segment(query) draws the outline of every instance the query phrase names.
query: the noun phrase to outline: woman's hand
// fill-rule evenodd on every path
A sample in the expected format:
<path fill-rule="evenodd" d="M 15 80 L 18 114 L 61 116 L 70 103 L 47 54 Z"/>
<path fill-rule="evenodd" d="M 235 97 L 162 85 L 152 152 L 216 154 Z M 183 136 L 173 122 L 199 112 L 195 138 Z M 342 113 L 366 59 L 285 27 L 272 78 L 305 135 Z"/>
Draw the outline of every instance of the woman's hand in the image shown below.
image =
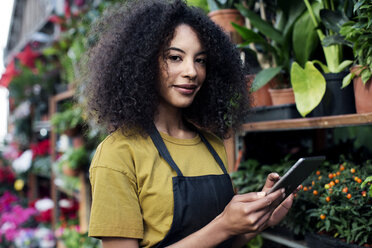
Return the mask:
<path fill-rule="evenodd" d="M 229 236 L 233 236 L 245 233 L 251 232 L 255 232 L 260 231 L 267 227 L 267 223 L 270 219 L 273 212 L 283 198 L 284 196 L 284 191 L 279 190 L 268 195 L 264 192 L 256 192 L 234 196 L 223 212 L 216 218 L 220 218 L 227 231 Z"/>
<path fill-rule="evenodd" d="M 273 212 L 268 222 L 267 223 L 268 226 L 272 226 L 276 225 L 285 217 L 292 205 L 294 197 L 293 193 L 286 198 Z M 280 176 L 276 173 L 272 173 L 268 175 L 266 182 L 262 190 L 265 193 L 269 191 L 269 189 L 273 187 L 276 182 L 280 179 Z M 295 191 L 296 193 L 299 189 L 299 188 Z"/>

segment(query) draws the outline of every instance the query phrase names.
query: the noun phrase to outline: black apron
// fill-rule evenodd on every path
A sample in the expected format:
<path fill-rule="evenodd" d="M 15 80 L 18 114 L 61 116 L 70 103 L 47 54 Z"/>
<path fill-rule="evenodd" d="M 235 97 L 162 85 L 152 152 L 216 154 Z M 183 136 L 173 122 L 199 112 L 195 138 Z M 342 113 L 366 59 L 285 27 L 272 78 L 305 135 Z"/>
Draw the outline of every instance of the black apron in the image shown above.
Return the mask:
<path fill-rule="evenodd" d="M 212 221 L 215 217 L 221 213 L 232 198 L 234 194 L 231 181 L 222 161 L 215 150 L 201 133 L 199 132 L 200 137 L 221 168 L 224 174 L 220 175 L 209 175 L 190 177 L 185 177 L 173 160 L 158 131 L 154 125 L 150 136 L 160 154 L 172 168 L 177 172 L 177 176 L 172 178 L 173 184 L 174 206 L 174 214 L 172 224 L 170 230 L 162 241 L 155 246 L 158 247 L 166 247 L 180 240 L 197 231 Z M 232 239 L 226 241 L 215 247 L 227 248 L 232 246 Z"/>

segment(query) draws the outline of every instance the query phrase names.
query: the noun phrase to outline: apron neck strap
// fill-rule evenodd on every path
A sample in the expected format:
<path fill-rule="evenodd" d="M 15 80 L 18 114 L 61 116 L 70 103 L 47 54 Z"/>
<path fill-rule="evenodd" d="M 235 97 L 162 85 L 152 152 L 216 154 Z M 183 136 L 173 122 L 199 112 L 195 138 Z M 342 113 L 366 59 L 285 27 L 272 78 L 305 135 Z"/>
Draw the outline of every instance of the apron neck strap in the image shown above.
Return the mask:
<path fill-rule="evenodd" d="M 183 176 L 182 172 L 180 170 L 176 164 L 173 160 L 162 138 L 155 125 L 153 124 L 150 132 L 150 136 L 159 153 L 167 162 L 171 167 L 174 171 L 175 170 L 178 176 Z"/>
<path fill-rule="evenodd" d="M 220 157 L 212 146 L 200 131 L 197 131 L 202 140 L 207 147 L 210 152 L 213 156 L 216 161 L 219 165 L 224 173 L 224 174 L 228 174 L 226 169 Z"/>
<path fill-rule="evenodd" d="M 172 158 L 160 134 L 155 125 L 156 124 L 153 124 L 150 132 L 150 136 L 161 157 L 163 157 L 173 170 L 175 170 L 178 176 L 183 176 L 182 172 L 180 170 Z M 228 174 L 226 169 L 220 157 L 212 146 L 200 131 L 196 129 L 197 132 L 203 142 L 207 147 L 207 148 L 214 158 L 222 170 L 224 174 Z"/>

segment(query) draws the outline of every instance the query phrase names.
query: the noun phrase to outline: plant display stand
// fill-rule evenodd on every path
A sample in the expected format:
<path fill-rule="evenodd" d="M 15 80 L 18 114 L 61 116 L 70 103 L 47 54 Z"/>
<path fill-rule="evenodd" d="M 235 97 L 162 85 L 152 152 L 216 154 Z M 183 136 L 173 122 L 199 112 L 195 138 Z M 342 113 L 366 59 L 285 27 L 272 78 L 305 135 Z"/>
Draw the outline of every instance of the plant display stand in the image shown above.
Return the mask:
<path fill-rule="evenodd" d="M 335 129 L 353 126 L 358 126 L 372 127 L 372 113 L 366 113 L 362 114 L 353 114 L 306 118 L 299 118 L 249 122 L 244 123 L 241 128 L 241 131 L 234 136 L 234 150 L 230 143 L 230 147 L 226 147 L 227 152 L 232 151 L 229 155 L 232 161 L 247 150 L 253 147 L 258 150 L 264 150 L 265 158 L 275 157 L 277 155 L 275 150 L 270 147 L 270 140 L 265 143 L 262 137 L 270 136 L 272 140 L 276 140 L 281 134 L 283 139 L 277 142 L 285 146 L 285 142 L 289 143 L 296 139 L 300 139 L 304 137 L 311 137 L 313 148 L 315 153 L 321 151 L 327 144 L 327 132 Z M 289 247 L 313 247 L 308 244 L 313 241 L 304 242 L 306 240 L 295 240 L 291 237 L 272 232 L 265 231 L 261 234 L 264 239 Z M 228 165 L 231 172 L 236 170 L 238 166 L 234 163 Z M 359 247 L 355 245 L 347 247 Z M 334 247 L 344 247 L 342 246 L 331 246 Z M 252 146 L 247 148 L 247 145 Z M 246 155 L 249 159 L 249 154 Z M 249 144 L 245 143 L 246 140 Z M 243 178 L 241 180 L 247 180 Z"/>

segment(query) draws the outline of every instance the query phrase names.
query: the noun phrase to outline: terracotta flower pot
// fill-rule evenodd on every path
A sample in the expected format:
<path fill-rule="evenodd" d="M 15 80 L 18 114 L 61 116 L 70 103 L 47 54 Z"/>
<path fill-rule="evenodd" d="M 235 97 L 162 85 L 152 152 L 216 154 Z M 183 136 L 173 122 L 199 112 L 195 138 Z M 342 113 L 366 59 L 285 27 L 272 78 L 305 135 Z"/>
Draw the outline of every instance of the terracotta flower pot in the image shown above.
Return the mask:
<path fill-rule="evenodd" d="M 251 104 L 251 108 L 252 107 L 271 106 L 272 104 L 271 96 L 270 95 L 268 89 L 269 91 L 269 84 L 266 84 L 266 85 L 257 90 L 258 91 L 252 92 L 250 94 Z M 247 78 L 247 90 L 250 91 L 251 87 L 252 82 L 253 83 L 255 75 L 249 75 L 245 78 Z"/>
<path fill-rule="evenodd" d="M 270 88 L 269 91 L 271 98 L 273 106 L 274 105 L 291 104 L 295 103 L 295 99 L 293 89 L 291 88 L 278 89 L 274 89 Z"/>
<path fill-rule="evenodd" d="M 367 81 L 364 85 L 361 78 L 359 75 L 355 75 L 357 76 L 353 79 L 354 88 L 355 102 L 356 112 L 359 113 L 367 113 L 372 112 L 372 78 Z M 357 66 L 351 69 L 352 72 L 357 73 L 357 71 L 359 67 Z"/>
<path fill-rule="evenodd" d="M 63 174 L 67 176 L 74 177 L 76 177 L 78 174 L 78 170 L 75 170 L 69 167 L 68 164 L 63 164 L 62 169 Z"/>
<path fill-rule="evenodd" d="M 242 38 L 240 36 L 235 30 L 231 24 L 231 22 L 233 22 L 240 25 L 244 25 L 245 21 L 244 17 L 243 17 L 237 9 L 222 9 L 220 10 L 213 11 L 208 14 L 208 15 L 213 22 L 214 22 L 222 28 L 229 36 L 232 42 L 236 43 L 240 43 L 242 42 Z"/>

